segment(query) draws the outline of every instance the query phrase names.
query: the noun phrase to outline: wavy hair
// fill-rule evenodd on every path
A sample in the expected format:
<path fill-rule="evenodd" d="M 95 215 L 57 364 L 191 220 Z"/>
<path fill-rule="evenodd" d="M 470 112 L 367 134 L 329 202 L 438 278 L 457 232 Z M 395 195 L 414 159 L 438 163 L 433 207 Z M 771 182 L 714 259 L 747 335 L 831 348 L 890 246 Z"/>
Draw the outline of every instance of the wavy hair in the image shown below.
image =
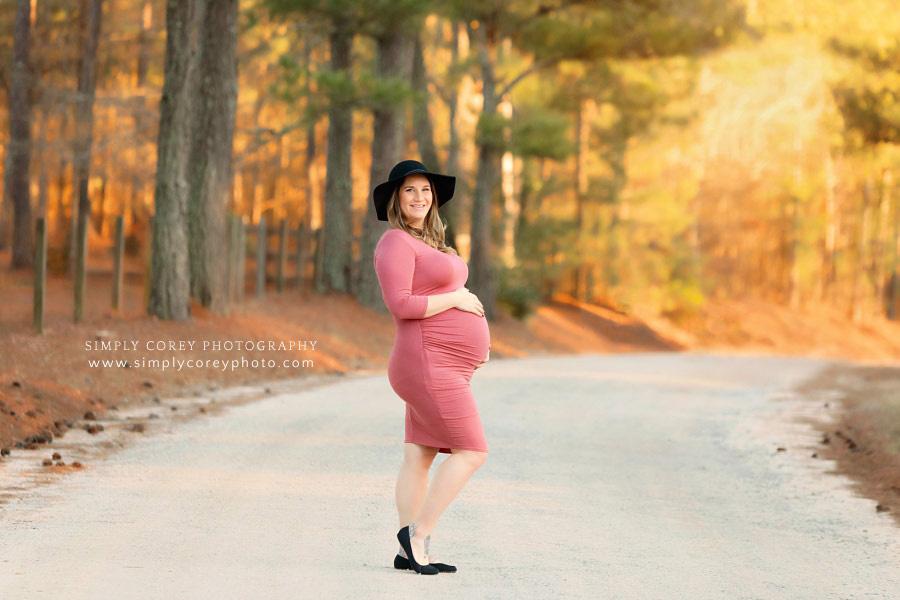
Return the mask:
<path fill-rule="evenodd" d="M 428 177 L 432 191 L 432 203 L 424 219 L 423 228 L 419 230 L 412 227 L 407 223 L 401 212 L 399 200 L 399 190 L 403 182 L 395 186 L 388 203 L 387 212 L 388 220 L 392 228 L 400 229 L 444 253 L 459 255 L 455 248 L 445 245 L 445 231 L 446 225 L 440 218 L 438 212 L 438 200 L 436 188 Z"/>

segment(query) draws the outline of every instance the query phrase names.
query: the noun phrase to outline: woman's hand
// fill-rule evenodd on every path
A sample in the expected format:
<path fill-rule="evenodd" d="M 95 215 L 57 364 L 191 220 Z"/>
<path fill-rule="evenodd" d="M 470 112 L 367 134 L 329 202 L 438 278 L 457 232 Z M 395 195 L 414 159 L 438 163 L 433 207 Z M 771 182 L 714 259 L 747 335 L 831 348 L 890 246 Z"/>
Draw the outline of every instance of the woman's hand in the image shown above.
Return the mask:
<path fill-rule="evenodd" d="M 476 366 L 475 369 L 478 369 L 489 361 L 490 350 L 489 348 L 486 356 L 483 361 Z"/>
<path fill-rule="evenodd" d="M 454 308 L 455 308 L 476 314 L 482 317 L 484 316 L 484 307 L 475 294 L 471 292 L 465 287 L 461 287 L 456 290 L 459 299 Z"/>

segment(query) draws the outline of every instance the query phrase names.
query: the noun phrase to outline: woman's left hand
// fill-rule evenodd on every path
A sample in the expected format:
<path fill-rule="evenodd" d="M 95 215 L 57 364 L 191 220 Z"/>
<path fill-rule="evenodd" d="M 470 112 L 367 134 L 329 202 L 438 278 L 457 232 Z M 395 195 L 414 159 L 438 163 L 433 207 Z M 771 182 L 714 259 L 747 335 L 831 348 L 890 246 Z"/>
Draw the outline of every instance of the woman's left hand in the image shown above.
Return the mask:
<path fill-rule="evenodd" d="M 485 364 L 489 361 L 490 351 L 490 349 L 488 349 L 488 352 L 484 360 L 474 368 L 478 369 Z"/>

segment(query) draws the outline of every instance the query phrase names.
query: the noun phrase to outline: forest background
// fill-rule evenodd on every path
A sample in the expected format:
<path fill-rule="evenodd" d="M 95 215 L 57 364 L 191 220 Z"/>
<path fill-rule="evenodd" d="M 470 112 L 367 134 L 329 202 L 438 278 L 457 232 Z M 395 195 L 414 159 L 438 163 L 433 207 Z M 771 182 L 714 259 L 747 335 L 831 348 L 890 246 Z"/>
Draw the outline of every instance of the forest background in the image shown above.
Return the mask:
<path fill-rule="evenodd" d="M 458 176 L 457 194 L 441 215 L 448 224 L 448 241 L 470 262 L 471 284 L 492 317 L 498 305 L 521 317 L 557 293 L 631 313 L 663 316 L 686 328 L 710 299 L 756 298 L 792 308 L 825 303 L 857 322 L 879 316 L 896 320 L 900 293 L 900 201 L 895 173 L 900 112 L 900 19 L 889 1 L 616 1 L 607 3 L 510 1 L 444 2 L 354 2 L 350 0 L 185 1 L 117 0 L 3 2 L 0 18 L 3 88 L 3 202 L 0 211 L 0 249 L 9 249 L 13 268 L 30 266 L 35 217 L 46 216 L 51 273 L 73 273 L 78 212 L 89 213 L 89 248 L 109 247 L 117 214 L 124 217 L 128 253 L 140 254 L 151 214 L 168 222 L 153 239 L 153 289 L 147 312 L 172 320 L 186 317 L 187 293 L 211 308 L 221 307 L 222 276 L 217 266 L 226 211 L 250 223 L 287 221 L 303 229 L 310 254 L 303 271 L 319 291 L 346 291 L 368 307 L 383 311 L 369 256 L 384 226 L 372 215 L 371 190 L 399 158 L 420 158 L 432 169 Z M 172 215 L 193 214 L 194 206 L 204 207 L 175 237 Z M 177 114 L 165 115 L 167 76 Z M 184 27 L 170 35 L 180 10 Z M 221 121 L 197 116 L 219 111 Z M 197 163 L 217 175 L 195 173 Z"/>

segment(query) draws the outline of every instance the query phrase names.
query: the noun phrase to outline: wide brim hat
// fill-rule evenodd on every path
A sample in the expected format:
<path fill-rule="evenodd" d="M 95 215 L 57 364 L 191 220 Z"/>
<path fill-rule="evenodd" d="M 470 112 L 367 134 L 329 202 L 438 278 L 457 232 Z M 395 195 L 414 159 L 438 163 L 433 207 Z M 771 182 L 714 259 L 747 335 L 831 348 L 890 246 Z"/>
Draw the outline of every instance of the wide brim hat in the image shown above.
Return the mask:
<path fill-rule="evenodd" d="M 378 219 L 382 221 L 387 221 L 387 207 L 394 189 L 399 186 L 407 175 L 422 174 L 429 178 L 433 186 L 438 203 L 438 208 L 451 199 L 455 190 L 456 177 L 442 174 L 429 172 L 421 162 L 413 160 L 405 160 L 396 164 L 390 172 L 388 180 L 376 186 L 373 192 L 373 199 Z"/>

